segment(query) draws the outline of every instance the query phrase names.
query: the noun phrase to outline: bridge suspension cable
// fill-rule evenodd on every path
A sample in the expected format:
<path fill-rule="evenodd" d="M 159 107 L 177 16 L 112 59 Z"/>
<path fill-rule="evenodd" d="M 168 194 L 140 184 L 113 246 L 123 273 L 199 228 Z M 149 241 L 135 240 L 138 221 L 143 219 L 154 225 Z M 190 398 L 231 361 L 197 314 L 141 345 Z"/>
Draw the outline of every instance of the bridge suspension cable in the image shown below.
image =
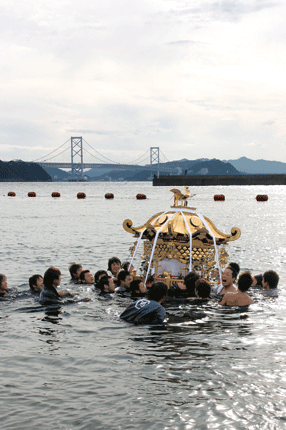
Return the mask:
<path fill-rule="evenodd" d="M 116 162 L 102 155 L 96 150 L 84 139 L 82 140 L 93 150 L 102 157 L 112 163 L 117 164 L 122 164 L 117 162 Z"/>
<path fill-rule="evenodd" d="M 58 153 L 51 157 L 47 159 L 46 160 L 46 157 L 44 161 L 48 161 L 56 157 L 69 150 L 70 152 L 70 148 L 69 147 L 65 149 L 59 153 Z"/>
<path fill-rule="evenodd" d="M 48 156 L 56 151 L 62 147 L 68 142 L 70 142 L 70 139 L 68 139 L 65 143 L 61 145 L 57 148 L 44 156 L 41 157 L 35 160 L 33 160 L 33 162 L 37 162 L 37 161 L 42 159 Z M 70 147 L 66 148 L 69 149 L 70 149 Z M 59 155 L 58 153 L 57 155 Z"/>

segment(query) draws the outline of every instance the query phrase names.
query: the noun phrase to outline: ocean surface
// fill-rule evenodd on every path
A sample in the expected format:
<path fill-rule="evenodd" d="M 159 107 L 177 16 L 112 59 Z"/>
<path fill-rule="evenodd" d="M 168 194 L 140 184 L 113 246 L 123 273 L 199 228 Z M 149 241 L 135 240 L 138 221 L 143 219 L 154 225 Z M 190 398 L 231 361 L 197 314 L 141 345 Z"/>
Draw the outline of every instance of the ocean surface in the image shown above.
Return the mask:
<path fill-rule="evenodd" d="M 28 278 L 35 273 L 42 273 L 52 265 L 61 269 L 62 277 L 61 290 L 77 291 L 80 299 L 87 297 L 92 300 L 51 309 L 40 306 L 32 297 L 13 294 L 10 300 L 0 301 L 0 344 L 1 350 L 0 387 L 0 430 L 17 429 L 109 430 L 242 429 L 286 429 L 286 297 L 285 288 L 286 266 L 286 186 L 189 187 L 195 196 L 188 205 L 212 220 L 221 232 L 229 234 L 233 226 L 239 227 L 242 233 L 240 239 L 230 243 L 227 250 L 231 261 L 238 262 L 242 269 L 258 274 L 270 269 L 276 270 L 280 274 L 279 298 L 264 297 L 260 290 L 250 292 L 255 302 L 247 312 L 221 308 L 215 301 L 199 309 L 191 305 L 166 305 L 167 319 L 164 327 L 134 326 L 120 320 L 119 315 L 129 303 L 128 299 L 100 300 L 91 287 L 70 284 L 68 266 L 76 261 L 94 273 L 100 269 L 107 269 L 107 259 L 115 255 L 123 261 L 130 256 L 129 250 L 135 239 L 123 229 L 122 224 L 127 217 L 136 226 L 142 225 L 155 213 L 167 210 L 172 203 L 169 187 L 154 187 L 148 183 L 0 183 L 0 273 L 7 275 L 9 288 L 22 292 L 28 290 Z M 256 194 L 267 194 L 270 200 L 259 203 L 255 200 Z M 225 194 L 226 202 L 214 202 L 213 194 Z M 146 193 L 147 200 L 135 200 L 136 193 Z M 77 200 L 77 192 L 86 192 L 86 200 Z M 105 200 L 104 195 L 108 192 L 114 193 L 114 200 Z M 61 197 L 57 199 L 50 197 L 53 191 L 61 192 Z M 36 191 L 37 198 L 27 198 L 28 191 Z M 9 190 L 17 193 L 16 198 L 6 197 Z M 140 254 L 134 268 L 140 264 Z"/>

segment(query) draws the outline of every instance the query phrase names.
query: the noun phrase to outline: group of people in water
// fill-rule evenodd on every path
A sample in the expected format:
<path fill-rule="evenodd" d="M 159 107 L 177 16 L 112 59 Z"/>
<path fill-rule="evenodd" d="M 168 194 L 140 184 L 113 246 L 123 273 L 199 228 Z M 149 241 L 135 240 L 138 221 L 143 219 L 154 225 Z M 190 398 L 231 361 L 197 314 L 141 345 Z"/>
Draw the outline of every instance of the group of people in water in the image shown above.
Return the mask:
<path fill-rule="evenodd" d="M 198 273 L 194 271 L 189 272 L 184 278 L 180 279 L 168 288 L 164 282 L 155 282 L 154 276 L 150 276 L 146 279 L 136 276 L 132 265 L 128 261 L 122 264 L 119 258 L 113 257 L 108 260 L 108 270 L 98 270 L 93 277 L 89 269 L 84 271 L 81 264 L 72 264 L 69 268 L 72 283 L 94 285 L 94 289 L 98 292 L 99 297 L 110 300 L 116 296 L 131 298 L 131 303 L 121 315 L 121 319 L 138 324 L 146 323 L 151 324 L 163 323 L 166 313 L 162 304 L 169 300 L 187 301 L 192 304 L 201 304 L 213 298 L 218 298 L 220 305 L 231 306 L 247 309 L 254 301 L 247 293 L 250 287 L 261 288 L 267 295 L 275 297 L 279 294 L 277 288 L 280 276 L 274 271 L 270 270 L 261 275 L 251 276 L 250 272 L 245 272 L 239 275 L 240 269 L 238 263 L 230 263 L 223 272 L 221 278 L 221 282 L 213 288 L 209 281 L 200 277 Z M 36 297 L 41 305 L 59 305 L 79 301 L 75 299 L 76 292 L 61 292 L 57 290 L 61 283 L 61 272 L 58 268 L 50 267 L 43 276 L 36 274 L 29 278 L 30 294 Z M 0 274 L 0 298 L 5 296 L 9 292 L 6 275 Z M 84 299 L 80 301 L 88 301 L 91 299 Z"/>

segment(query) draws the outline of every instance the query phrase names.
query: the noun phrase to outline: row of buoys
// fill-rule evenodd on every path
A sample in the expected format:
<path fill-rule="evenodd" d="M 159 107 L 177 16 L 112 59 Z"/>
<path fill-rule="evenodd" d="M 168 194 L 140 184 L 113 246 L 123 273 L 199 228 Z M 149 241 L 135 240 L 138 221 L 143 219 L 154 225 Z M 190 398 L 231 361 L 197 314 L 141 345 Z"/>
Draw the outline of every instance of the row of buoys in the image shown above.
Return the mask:
<path fill-rule="evenodd" d="M 147 198 L 145 194 L 137 194 L 136 197 L 136 199 L 141 200 L 143 200 Z M 80 192 L 77 194 L 77 198 L 80 199 L 84 199 L 86 198 L 86 194 L 82 192 Z M 54 198 L 58 198 L 62 195 L 58 192 L 54 192 L 50 195 Z M 105 196 L 106 199 L 112 199 L 114 198 L 114 194 L 110 193 L 106 193 Z M 36 193 L 34 192 L 28 192 L 28 197 L 36 197 Z M 8 196 L 11 197 L 15 197 L 17 193 L 13 192 L 8 192 Z"/>
<path fill-rule="evenodd" d="M 268 196 L 266 195 L 256 195 L 256 200 L 260 202 L 268 201 Z M 222 195 L 214 195 L 214 201 L 225 201 L 225 196 L 221 194 Z M 137 201 L 138 200 L 144 200 L 147 198 L 145 194 L 140 194 L 139 192 L 136 196 Z M 86 194 L 80 191 L 77 195 L 78 200 L 79 199 L 84 199 L 86 198 Z M 106 199 L 114 199 L 114 194 L 110 193 L 106 193 L 105 196 Z M 53 192 L 51 195 L 52 197 L 57 198 L 61 196 L 62 195 L 58 192 Z M 36 193 L 34 192 L 29 192 L 27 197 L 36 197 Z M 13 192 L 8 192 L 8 196 L 11 197 L 15 197 L 17 193 Z"/>
<path fill-rule="evenodd" d="M 261 202 L 268 201 L 268 196 L 266 195 L 257 195 L 256 198 L 257 201 Z M 225 196 L 223 195 L 214 195 L 214 201 L 225 201 Z"/>

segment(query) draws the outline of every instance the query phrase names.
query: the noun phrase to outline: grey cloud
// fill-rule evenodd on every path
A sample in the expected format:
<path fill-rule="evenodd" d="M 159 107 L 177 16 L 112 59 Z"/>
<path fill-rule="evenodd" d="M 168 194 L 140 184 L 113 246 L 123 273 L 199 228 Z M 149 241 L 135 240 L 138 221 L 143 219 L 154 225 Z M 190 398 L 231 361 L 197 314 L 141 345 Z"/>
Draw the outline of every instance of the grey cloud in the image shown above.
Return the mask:
<path fill-rule="evenodd" d="M 212 20 L 223 21 L 235 21 L 239 20 L 242 15 L 253 13 L 265 9 L 277 6 L 277 2 L 258 0 L 250 2 L 251 1 L 239 1 L 235 0 L 229 1 L 216 1 L 210 4 L 208 3 L 201 3 L 199 6 L 173 9 L 167 13 L 171 16 L 176 16 L 180 17 L 185 16 L 194 18 L 195 22 L 200 22 Z"/>
<path fill-rule="evenodd" d="M 177 40 L 179 41 L 174 41 L 166 43 L 166 45 L 192 45 L 197 43 L 197 42 L 190 40 Z"/>
<path fill-rule="evenodd" d="M 266 121 L 261 124 L 265 126 L 270 126 L 274 124 L 275 122 L 276 121 L 268 120 L 270 121 Z"/>
<path fill-rule="evenodd" d="M 65 131 L 69 133 L 85 134 L 89 134 L 106 135 L 114 135 L 115 133 L 115 132 L 107 131 L 98 130 L 80 129 L 66 129 Z M 116 133 L 117 135 L 120 133 L 116 132 Z"/>

